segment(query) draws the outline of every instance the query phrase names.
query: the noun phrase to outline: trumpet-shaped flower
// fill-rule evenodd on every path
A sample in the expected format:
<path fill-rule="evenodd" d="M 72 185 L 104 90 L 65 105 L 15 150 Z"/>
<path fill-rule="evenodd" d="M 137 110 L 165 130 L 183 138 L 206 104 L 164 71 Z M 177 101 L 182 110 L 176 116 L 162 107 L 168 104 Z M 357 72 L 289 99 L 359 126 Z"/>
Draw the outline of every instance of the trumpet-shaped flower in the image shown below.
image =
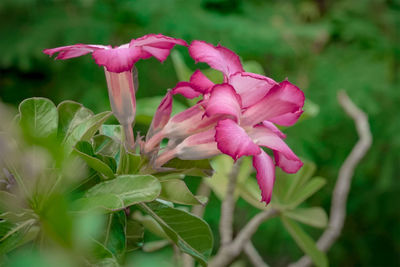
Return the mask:
<path fill-rule="evenodd" d="M 300 160 L 282 140 L 286 137 L 273 123 L 285 126 L 293 125 L 301 115 L 304 102 L 304 95 L 302 91 L 288 81 L 278 83 L 267 77 L 257 74 L 244 72 L 238 56 L 228 49 L 220 46 L 215 46 L 199 41 L 194 41 L 189 48 L 190 55 L 198 62 L 203 62 L 222 72 L 224 76 L 224 83 L 215 85 L 203 74 L 198 70 L 193 74 L 189 82 L 181 82 L 172 90 L 172 94 L 181 94 L 189 98 L 197 97 L 203 94 L 203 99 L 195 106 L 171 118 L 163 130 L 171 138 L 178 133 L 183 141 L 160 156 L 159 163 L 163 164 L 174 156 L 184 159 L 198 159 L 217 154 L 221 152 L 230 156 L 235 160 L 243 156 L 253 156 L 253 165 L 257 172 L 257 180 L 262 193 L 262 201 L 269 204 L 275 179 L 275 165 L 289 173 L 295 173 L 303 164 Z M 261 147 L 272 149 L 275 160 L 275 164 L 272 159 Z M 208 153 L 204 152 L 207 147 Z"/>
<path fill-rule="evenodd" d="M 187 46 L 185 41 L 161 35 L 150 34 L 136 39 L 132 39 L 129 44 L 124 44 L 114 48 L 110 46 L 78 44 L 50 49 L 45 49 L 43 52 L 51 56 L 56 53 L 58 53 L 55 59 L 67 59 L 77 57 L 91 53 L 96 63 L 100 66 L 104 66 L 110 101 L 113 113 L 125 130 L 126 137 L 131 145 L 133 145 L 133 133 L 131 127 L 135 117 L 136 109 L 135 91 L 139 88 L 135 88 L 132 76 L 132 70 L 135 64 L 138 60 L 153 57 L 157 58 L 162 63 L 168 56 L 171 50 L 176 44 Z"/>

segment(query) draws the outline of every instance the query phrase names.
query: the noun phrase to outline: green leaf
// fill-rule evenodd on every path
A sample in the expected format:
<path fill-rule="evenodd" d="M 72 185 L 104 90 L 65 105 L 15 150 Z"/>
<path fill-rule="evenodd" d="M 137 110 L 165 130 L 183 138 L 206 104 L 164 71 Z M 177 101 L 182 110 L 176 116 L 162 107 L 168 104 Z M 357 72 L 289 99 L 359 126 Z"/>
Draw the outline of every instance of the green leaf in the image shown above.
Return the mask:
<path fill-rule="evenodd" d="M 102 266 L 101 262 L 102 263 L 107 262 L 108 264 L 103 266 L 119 266 L 112 252 L 101 243 L 98 241 L 94 239 L 92 239 L 92 241 L 89 253 L 88 253 L 94 261 L 96 264 L 97 262 L 96 266 Z"/>
<path fill-rule="evenodd" d="M 102 195 L 88 197 L 84 197 L 79 199 L 74 202 L 74 206 L 75 210 L 79 211 L 94 210 L 98 209 L 102 210 L 111 211 L 116 211 L 124 208 L 125 206 L 123 201 L 119 196 L 112 194 L 100 194 Z"/>
<path fill-rule="evenodd" d="M 140 155 L 131 153 L 132 152 L 127 151 L 123 145 L 121 145 L 120 148 L 120 157 L 118 166 L 117 170 L 117 174 L 133 174 L 137 173 L 139 169 L 142 162 L 142 159 Z"/>
<path fill-rule="evenodd" d="M 290 206 L 295 207 L 302 203 L 303 202 L 308 198 L 311 196 L 326 184 L 326 179 L 325 179 L 321 177 L 316 177 L 314 178 L 308 182 L 297 191 L 291 197 L 287 202 Z"/>
<path fill-rule="evenodd" d="M 123 206 L 122 208 L 126 207 L 142 202 L 148 202 L 152 201 L 159 196 L 161 189 L 160 183 L 156 177 L 149 175 L 122 175 L 112 180 L 103 182 L 96 185 L 87 191 L 86 196 L 88 198 L 104 196 L 109 197 L 109 195 L 113 195 L 122 200 Z"/>
<path fill-rule="evenodd" d="M 174 67 L 177 74 L 178 80 L 183 81 L 189 81 L 190 78 L 193 72 L 186 64 L 184 61 L 183 56 L 176 50 L 175 50 L 171 52 L 171 56 Z"/>
<path fill-rule="evenodd" d="M 198 198 L 194 196 L 187 186 L 185 182 L 179 179 L 171 179 L 173 180 L 169 180 L 161 182 L 162 190 L 160 195 L 159 198 L 175 203 L 187 205 L 199 205 L 197 204 L 203 205 L 205 204 L 204 199 Z"/>
<path fill-rule="evenodd" d="M 105 135 L 97 135 L 92 138 L 93 140 L 94 152 L 97 154 L 103 155 L 105 156 L 112 157 L 117 160 L 119 157 L 121 143 L 120 143 L 116 141 L 110 137 Z"/>
<path fill-rule="evenodd" d="M 175 179 L 184 179 L 185 177 L 185 175 L 180 173 L 173 173 L 165 174 L 161 173 L 157 173 L 155 174 L 154 174 L 159 180 L 161 182 L 170 180 Z"/>
<path fill-rule="evenodd" d="M 325 210 L 319 207 L 314 207 L 310 208 L 300 208 L 293 210 L 283 212 L 285 216 L 303 223 L 314 227 L 322 228 L 326 227 L 328 222 L 328 218 L 326 213 Z"/>
<path fill-rule="evenodd" d="M 128 220 L 127 222 L 126 229 L 126 239 L 127 243 L 126 247 L 127 251 L 132 251 L 142 247 L 143 243 L 144 232 L 144 228 L 143 225 L 136 221 L 132 220 Z"/>
<path fill-rule="evenodd" d="M 109 118 L 112 113 L 108 111 L 106 111 L 93 116 L 88 118 L 79 124 L 71 131 L 65 136 L 64 142 L 66 146 L 67 152 L 71 152 L 74 147 L 78 141 L 89 141 L 98 130 L 105 121 Z"/>
<path fill-rule="evenodd" d="M 100 129 L 100 134 L 107 136 L 115 140 L 116 141 L 121 142 L 123 139 L 123 130 L 121 125 L 111 125 L 103 124 Z"/>
<path fill-rule="evenodd" d="M 170 244 L 170 241 L 168 240 L 156 240 L 158 241 L 147 242 L 143 245 L 142 250 L 145 252 L 154 252 L 165 247 L 166 246 Z"/>
<path fill-rule="evenodd" d="M 288 200 L 297 190 L 301 189 L 304 184 L 310 179 L 315 172 L 316 168 L 315 164 L 309 161 L 304 161 L 304 165 L 302 167 L 297 173 L 289 175 L 285 175 L 284 179 L 287 180 L 287 188 L 286 193 L 284 197 L 285 200 Z"/>
<path fill-rule="evenodd" d="M 126 248 L 126 216 L 124 211 L 114 212 L 115 213 L 108 214 L 108 219 L 106 227 L 106 231 L 103 241 L 104 239 L 103 245 L 110 251 L 119 259 L 125 252 Z"/>
<path fill-rule="evenodd" d="M 21 126 L 27 131 L 29 135 L 36 138 L 55 137 L 57 133 L 58 123 L 58 115 L 56 107 L 53 102 L 48 99 L 44 98 L 30 98 L 21 102 L 19 106 L 19 111 L 21 116 L 20 121 Z"/>
<path fill-rule="evenodd" d="M 65 136 L 69 135 L 72 130 L 78 125 L 93 115 L 92 111 L 86 108 L 81 104 L 76 102 L 67 100 L 60 103 L 57 108 L 59 116 L 58 133 L 58 137 L 60 141 L 64 140 Z"/>
<path fill-rule="evenodd" d="M 82 158 L 90 167 L 110 179 L 115 177 L 113 170 L 105 163 L 101 160 L 95 155 L 91 144 L 85 141 L 81 141 L 79 142 L 78 142 L 74 149 L 74 150 L 78 156 Z"/>
<path fill-rule="evenodd" d="M 168 235 L 164 232 L 163 228 L 157 222 L 153 217 L 147 215 L 143 215 L 140 211 L 136 211 L 135 213 L 134 211 L 132 218 L 136 220 L 141 223 L 144 227 L 145 228 L 152 233 L 157 236 L 164 239 L 169 239 Z"/>
<path fill-rule="evenodd" d="M 192 161 L 193 160 L 183 160 L 176 158 L 174 158 L 165 164 L 163 167 L 178 171 L 187 175 L 198 176 L 203 177 L 212 175 L 213 170 L 208 159 Z"/>
<path fill-rule="evenodd" d="M 140 207 L 157 221 L 172 241 L 184 252 L 196 258 L 203 266 L 207 266 L 207 260 L 211 253 L 213 245 L 213 237 L 210 228 L 206 222 L 200 218 L 182 210 L 169 207 L 158 202 L 154 202 L 146 204 L 142 203 Z"/>
<path fill-rule="evenodd" d="M 297 244 L 303 251 L 303 252 L 309 256 L 316 266 L 320 266 L 323 267 L 328 266 L 328 261 L 326 255 L 318 249 L 315 243 L 309 235 L 303 231 L 301 227 L 296 223 L 290 219 L 284 216 L 280 216 L 285 227 Z"/>

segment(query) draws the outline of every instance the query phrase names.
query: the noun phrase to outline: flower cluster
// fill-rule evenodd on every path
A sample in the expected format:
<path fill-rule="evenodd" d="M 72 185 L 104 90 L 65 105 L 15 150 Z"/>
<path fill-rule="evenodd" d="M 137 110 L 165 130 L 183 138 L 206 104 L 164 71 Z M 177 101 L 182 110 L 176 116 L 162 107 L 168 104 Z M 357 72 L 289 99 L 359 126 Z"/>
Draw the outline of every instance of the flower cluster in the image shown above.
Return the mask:
<path fill-rule="evenodd" d="M 303 164 L 283 140 L 286 136 L 274 125 L 292 126 L 301 115 L 304 102 L 304 94 L 300 89 L 286 80 L 279 83 L 270 78 L 253 73 L 245 72 L 238 56 L 230 50 L 221 46 L 216 46 L 200 41 L 193 41 L 188 47 L 190 56 L 197 62 L 207 63 L 210 67 L 221 72 L 224 78 L 223 83 L 215 84 L 211 81 L 199 70 L 195 71 L 188 82 L 180 82 L 168 92 L 158 107 L 145 140 L 140 142 L 141 152 L 151 158 L 155 168 L 161 169 L 163 165 L 175 157 L 185 160 L 197 160 L 211 157 L 220 154 L 227 154 L 236 160 L 243 156 L 253 156 L 253 165 L 257 172 L 257 179 L 262 195 L 262 201 L 269 204 L 275 179 L 275 165 L 290 173 L 297 172 Z M 86 45 L 77 45 L 45 50 L 44 52 L 50 55 L 59 52 L 57 59 L 64 59 L 80 56 L 91 52 L 97 64 L 105 67 L 106 75 L 112 110 L 124 129 L 128 143 L 133 146 L 133 136 L 131 127 L 135 114 L 135 90 L 132 78 L 132 69 L 136 61 L 154 56 L 161 61 L 165 60 L 175 44 L 187 46 L 185 41 L 159 35 L 148 35 L 116 48 L 108 46 Z M 187 98 L 201 98 L 194 106 L 171 117 L 173 95 L 180 94 Z M 169 139 L 166 148 L 160 149 L 160 144 L 163 139 Z M 271 148 L 274 160 L 262 148 Z"/>

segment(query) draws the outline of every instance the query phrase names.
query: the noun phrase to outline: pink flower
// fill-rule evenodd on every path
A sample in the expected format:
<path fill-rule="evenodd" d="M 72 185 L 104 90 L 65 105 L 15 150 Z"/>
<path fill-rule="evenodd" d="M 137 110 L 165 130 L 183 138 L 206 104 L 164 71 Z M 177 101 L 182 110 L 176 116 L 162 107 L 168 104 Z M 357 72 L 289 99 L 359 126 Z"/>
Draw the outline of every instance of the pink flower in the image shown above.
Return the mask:
<path fill-rule="evenodd" d="M 296 172 L 303 164 L 299 158 L 293 153 L 283 140 L 285 136 L 274 124 L 289 126 L 294 124 L 302 113 L 302 108 L 304 104 L 304 95 L 302 91 L 288 81 L 278 83 L 267 77 L 256 74 L 244 72 L 238 56 L 227 48 L 216 46 L 199 41 L 194 41 L 189 48 L 190 55 L 197 61 L 207 63 L 213 68 L 222 72 L 224 76 L 224 83 L 216 85 L 212 82 L 198 70 L 192 76 L 189 82 L 180 82 L 170 93 L 175 94 L 179 93 L 190 99 L 203 95 L 203 99 L 195 106 L 171 118 L 162 131 L 165 137 L 180 140 L 174 142 L 172 147 L 159 157 L 158 163 L 161 165 L 175 156 L 184 159 L 198 159 L 215 155 L 221 152 L 230 156 L 235 160 L 243 156 L 253 156 L 253 165 L 257 172 L 257 178 L 262 194 L 262 201 L 269 204 L 275 179 L 275 165 L 290 173 Z M 270 148 L 274 154 L 275 164 L 272 159 L 261 147 Z M 206 153 L 204 147 L 211 151 Z M 209 137 L 215 132 L 214 138 Z"/>
<path fill-rule="evenodd" d="M 135 91 L 139 88 L 135 88 L 132 76 L 132 70 L 135 64 L 138 60 L 153 57 L 157 58 L 162 63 L 168 56 L 172 48 L 177 44 L 187 46 L 185 41 L 161 35 L 150 34 L 136 39 L 132 39 L 130 43 L 112 48 L 111 46 L 79 44 L 49 49 L 45 49 L 43 52 L 51 56 L 56 53 L 58 53 L 55 59 L 67 59 L 81 56 L 86 54 L 91 53 L 96 63 L 100 66 L 104 67 L 106 76 L 110 101 L 113 113 L 120 123 L 126 129 L 131 127 L 135 117 L 136 108 Z M 132 130 L 126 132 L 128 139 L 131 139 L 130 143 L 133 143 L 133 135 Z"/>

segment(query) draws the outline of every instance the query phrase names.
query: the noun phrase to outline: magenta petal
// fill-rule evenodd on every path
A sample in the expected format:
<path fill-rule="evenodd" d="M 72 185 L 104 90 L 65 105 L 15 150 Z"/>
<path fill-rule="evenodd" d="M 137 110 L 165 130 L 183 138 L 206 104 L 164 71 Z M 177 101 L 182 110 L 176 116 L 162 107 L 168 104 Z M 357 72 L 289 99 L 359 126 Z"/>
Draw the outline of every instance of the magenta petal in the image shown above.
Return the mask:
<path fill-rule="evenodd" d="M 209 93 L 211 89 L 214 85 L 214 83 L 207 78 L 200 70 L 196 70 L 192 75 L 190 79 L 190 83 L 196 87 L 196 91 L 197 90 L 203 94 Z"/>
<path fill-rule="evenodd" d="M 256 176 L 259 187 L 260 187 L 262 199 L 266 204 L 269 204 L 271 199 L 274 184 L 275 180 L 275 167 L 272 160 L 270 156 L 263 151 L 257 155 L 253 156 L 253 165 L 257 172 Z"/>
<path fill-rule="evenodd" d="M 282 93 L 282 87 L 278 85 L 270 90 L 260 101 L 249 107 L 243 113 L 241 124 L 248 126 L 254 125 L 266 120 L 271 121 L 272 118 L 278 118 L 283 115 L 297 112 L 299 109 L 299 103 L 296 103 L 289 101 L 291 99 L 286 99 Z"/>
<path fill-rule="evenodd" d="M 201 93 L 197 90 L 195 88 L 191 83 L 187 82 L 178 82 L 175 88 L 172 89 L 172 93 L 175 95 L 176 94 L 180 94 L 187 98 L 192 99 L 197 97 L 201 95 Z"/>
<path fill-rule="evenodd" d="M 282 100 L 292 103 L 296 105 L 296 109 L 292 112 L 271 118 L 269 120 L 277 124 L 284 126 L 290 126 L 294 124 L 298 119 L 303 112 L 302 107 L 303 109 L 305 98 L 304 93 L 297 87 L 288 81 L 284 81 L 279 84 L 279 89 L 277 93 L 277 97 Z"/>
<path fill-rule="evenodd" d="M 214 46 L 210 44 L 203 41 L 193 41 L 189 47 L 189 53 L 193 59 L 197 62 L 205 62 L 211 67 L 222 72 L 227 78 L 234 74 L 238 72 L 244 72 L 244 71 L 239 58 L 234 52 L 226 48 L 219 45 L 218 46 Z"/>
<path fill-rule="evenodd" d="M 269 91 L 273 87 L 278 84 L 273 80 L 267 77 L 258 74 L 242 72 L 243 73 L 237 73 L 229 78 L 229 82 L 235 89 L 237 93 L 241 96 L 242 100 L 243 108 L 249 107 L 257 102 L 265 96 Z"/>
<path fill-rule="evenodd" d="M 287 138 L 286 137 L 286 135 L 277 128 L 272 122 L 268 121 L 264 121 L 263 120 L 262 125 L 270 130 L 278 136 L 283 139 Z"/>
<path fill-rule="evenodd" d="M 147 139 L 151 138 L 154 134 L 155 133 L 161 130 L 167 123 L 169 121 L 172 110 L 172 95 L 169 91 L 164 98 L 162 100 L 156 111 L 154 116 L 150 127 L 146 138 Z"/>
<path fill-rule="evenodd" d="M 237 94 L 232 86 L 228 84 L 219 84 L 212 87 L 211 95 L 208 101 L 206 108 L 206 116 L 221 115 L 226 115 L 233 118 L 236 122 L 239 120 L 241 113 L 241 100 L 239 95 Z"/>
<path fill-rule="evenodd" d="M 77 57 L 99 50 L 107 49 L 112 48 L 109 46 L 97 45 L 75 44 L 76 45 L 64 46 L 50 49 L 46 49 L 42 52 L 51 56 L 56 53 L 58 53 L 58 54 L 55 59 L 59 59 L 63 60 L 71 58 Z"/>
<path fill-rule="evenodd" d="M 101 66 L 105 66 L 108 71 L 113 72 L 119 73 L 125 71 L 129 71 L 133 68 L 134 63 L 140 59 L 140 48 L 130 48 L 126 45 L 124 45 L 119 47 L 111 49 L 103 50 L 98 50 L 93 52 L 93 57 L 96 63 Z"/>
<path fill-rule="evenodd" d="M 248 131 L 248 133 L 252 140 L 258 145 L 270 148 L 270 149 L 281 152 L 287 158 L 293 160 L 300 160 L 286 144 L 274 131 L 269 128 L 268 128 L 263 125 L 257 125 L 257 126 Z"/>
<path fill-rule="evenodd" d="M 218 149 L 222 152 L 229 155 L 235 160 L 245 155 L 255 155 L 260 154 L 261 150 L 251 139 L 247 134 L 244 129 L 240 127 L 237 123 L 229 119 L 225 119 L 219 121 L 216 127 L 215 139 L 218 145 Z"/>
<path fill-rule="evenodd" d="M 274 156 L 277 167 L 278 166 L 284 171 L 288 173 L 295 173 L 303 166 L 303 162 L 299 159 L 288 159 L 283 153 L 276 151 L 274 151 Z"/>
<path fill-rule="evenodd" d="M 159 34 L 151 34 L 143 36 L 137 39 L 133 39 L 130 43 L 130 47 L 140 47 L 142 52 L 140 57 L 143 59 L 153 56 L 162 62 L 167 58 L 171 50 L 176 44 L 180 45 L 187 46 L 187 43 L 183 40 L 169 37 Z"/>

